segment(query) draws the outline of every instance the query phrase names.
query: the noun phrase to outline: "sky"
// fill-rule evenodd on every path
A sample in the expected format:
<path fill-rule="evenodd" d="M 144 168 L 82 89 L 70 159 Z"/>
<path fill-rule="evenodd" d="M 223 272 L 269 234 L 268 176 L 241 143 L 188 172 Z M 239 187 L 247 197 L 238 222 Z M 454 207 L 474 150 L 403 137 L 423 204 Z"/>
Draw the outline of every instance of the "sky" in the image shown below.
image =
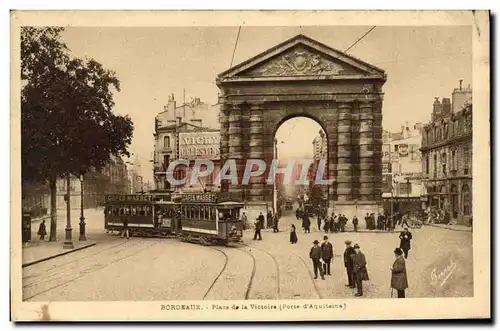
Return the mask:
<path fill-rule="evenodd" d="M 343 52 L 371 28 L 366 26 L 296 27 L 247 27 L 243 26 L 235 49 L 238 27 L 167 27 L 163 28 L 119 27 L 94 28 L 84 27 L 69 27 L 61 36 L 76 57 L 93 58 L 116 72 L 121 84 L 121 91 L 115 94 L 115 113 L 131 115 L 135 128 L 131 150 L 139 159 L 144 177 L 152 181 L 152 167 L 154 119 L 166 103 L 170 94 L 174 93 L 176 100 L 182 100 L 183 89 L 186 89 L 186 99 L 197 97 L 208 104 L 216 104 L 219 90 L 215 83 L 216 76 L 230 67 L 234 49 L 234 66 L 298 34 L 302 34 Z M 429 122 L 434 97 L 450 97 L 462 78 L 465 86 L 472 83 L 472 32 L 470 27 L 417 27 L 385 26 L 376 28 L 349 50 L 348 54 L 385 70 L 388 78 L 383 88 L 383 126 L 385 130 L 398 131 L 404 123 Z M 284 123 L 278 131 L 277 139 L 285 141 L 278 152 L 280 156 L 312 152 L 312 140 L 317 134 L 320 126 L 310 120 L 303 119 L 299 126 L 293 124 L 296 118 Z M 295 135 L 290 132 L 301 132 Z"/>

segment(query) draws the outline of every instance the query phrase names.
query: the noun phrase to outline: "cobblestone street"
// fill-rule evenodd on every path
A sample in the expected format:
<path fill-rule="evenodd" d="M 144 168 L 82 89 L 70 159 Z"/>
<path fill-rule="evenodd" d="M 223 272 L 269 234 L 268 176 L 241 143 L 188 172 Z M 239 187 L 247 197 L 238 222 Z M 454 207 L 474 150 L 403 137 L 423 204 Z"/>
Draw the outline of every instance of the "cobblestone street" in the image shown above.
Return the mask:
<path fill-rule="evenodd" d="M 314 219 L 311 234 L 305 234 L 298 228 L 298 242 L 295 246 L 289 243 L 288 228 L 292 222 L 299 228 L 299 224 L 290 213 L 281 218 L 279 234 L 264 229 L 262 241 L 252 241 L 252 229 L 245 232 L 244 244 L 238 247 L 209 247 L 180 242 L 174 239 L 150 239 L 133 237 L 129 240 L 103 234 L 102 223 L 95 214 L 95 220 L 89 220 L 89 235 L 99 239 L 97 245 L 86 249 L 23 268 L 23 299 L 32 301 L 128 300 L 167 300 L 276 299 L 305 299 L 353 297 L 354 290 L 346 287 L 346 275 L 342 257 L 346 239 L 359 244 L 366 257 L 370 281 L 364 283 L 364 298 L 391 298 L 390 279 L 390 270 L 394 258 L 393 249 L 399 245 L 398 232 L 390 233 L 348 232 L 328 235 L 334 246 L 335 257 L 332 263 L 332 276 L 326 276 L 326 280 L 313 280 L 312 265 L 308 253 L 314 239 L 322 240 L 324 233 L 316 231 Z M 435 227 L 425 227 L 413 230 L 412 246 L 407 263 L 409 286 L 406 297 L 423 297 L 472 296 L 472 233 L 452 231 Z"/>

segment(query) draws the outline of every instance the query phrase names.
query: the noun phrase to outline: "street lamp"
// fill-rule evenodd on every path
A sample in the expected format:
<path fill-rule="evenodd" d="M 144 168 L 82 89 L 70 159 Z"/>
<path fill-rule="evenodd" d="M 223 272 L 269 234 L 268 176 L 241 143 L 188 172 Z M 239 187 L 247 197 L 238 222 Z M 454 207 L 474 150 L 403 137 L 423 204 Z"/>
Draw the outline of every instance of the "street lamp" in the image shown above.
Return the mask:
<path fill-rule="evenodd" d="M 85 226 L 86 226 L 84 214 L 84 178 L 83 174 L 81 174 L 79 180 L 80 178 L 81 188 L 81 195 L 80 214 L 80 224 L 79 222 L 80 230 L 79 241 L 86 241 Z"/>
<path fill-rule="evenodd" d="M 277 193 L 276 178 L 277 162 L 277 149 L 278 141 L 275 137 L 274 141 L 273 158 L 273 159 L 275 163 L 274 173 L 273 184 L 273 212 L 276 213 L 277 211 Z M 281 144 L 286 143 L 283 141 L 278 142 Z"/>
<path fill-rule="evenodd" d="M 74 247 L 72 236 L 71 218 L 70 211 L 71 213 L 70 197 L 71 179 L 69 173 L 66 177 L 66 198 L 65 196 L 67 211 L 67 222 L 65 232 L 65 240 L 63 244 L 63 248 L 68 249 L 73 249 Z"/>

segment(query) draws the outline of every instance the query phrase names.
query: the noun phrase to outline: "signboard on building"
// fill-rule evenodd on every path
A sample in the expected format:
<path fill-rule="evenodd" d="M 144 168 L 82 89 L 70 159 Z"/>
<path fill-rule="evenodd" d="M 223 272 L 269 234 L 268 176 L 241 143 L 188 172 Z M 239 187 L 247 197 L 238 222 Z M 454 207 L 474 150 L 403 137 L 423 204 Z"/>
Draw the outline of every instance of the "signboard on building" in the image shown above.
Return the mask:
<path fill-rule="evenodd" d="M 399 157 L 407 157 L 408 155 L 409 149 L 408 144 L 399 144 L 398 150 L 399 154 Z"/>
<path fill-rule="evenodd" d="M 382 147 L 382 163 L 389 163 L 391 162 L 390 155 L 390 144 L 383 144 Z"/>
<path fill-rule="evenodd" d="M 191 132 L 187 133 L 179 133 L 179 158 L 192 160 L 199 159 L 208 159 L 212 160 L 216 159 L 220 159 L 220 132 Z"/>
<path fill-rule="evenodd" d="M 382 193 L 391 193 L 392 191 L 392 175 L 390 174 L 383 174 L 382 177 Z"/>
<path fill-rule="evenodd" d="M 390 174 L 391 172 L 391 163 L 382 163 L 382 174 Z"/>
<path fill-rule="evenodd" d="M 399 156 L 398 152 L 392 152 L 391 154 L 390 161 L 391 163 L 395 163 L 399 162 Z"/>

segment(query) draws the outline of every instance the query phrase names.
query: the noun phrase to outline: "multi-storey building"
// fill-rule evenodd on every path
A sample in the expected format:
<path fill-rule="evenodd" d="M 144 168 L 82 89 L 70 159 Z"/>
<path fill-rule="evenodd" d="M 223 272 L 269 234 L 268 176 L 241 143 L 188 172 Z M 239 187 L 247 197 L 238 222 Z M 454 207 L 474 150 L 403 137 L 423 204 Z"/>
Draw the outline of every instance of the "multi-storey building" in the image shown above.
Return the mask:
<path fill-rule="evenodd" d="M 470 86 L 464 89 L 460 80 L 460 88 L 453 90 L 452 101 L 443 97 L 442 103 L 437 97 L 434 102 L 431 122 L 424 126 L 421 151 L 422 151 L 424 176 L 425 176 L 426 200 L 428 207 L 446 212 L 450 218 L 460 224 L 469 224 L 472 218 L 472 90 Z"/>
<path fill-rule="evenodd" d="M 407 124 L 402 126 L 400 131 L 386 134 L 386 142 L 383 149 L 383 169 L 384 183 L 383 188 L 384 209 L 387 214 L 397 212 L 404 213 L 422 209 L 421 195 L 425 193 L 422 181 L 422 160 L 420 151 L 422 136 L 422 124 L 418 123 L 411 125 Z"/>
<path fill-rule="evenodd" d="M 191 102 L 177 107 L 173 94 L 169 99 L 169 103 L 162 112 L 157 115 L 155 121 L 155 143 L 154 170 L 155 192 L 168 194 L 172 192 L 187 192 L 216 191 L 220 190 L 220 185 L 212 185 L 220 169 L 220 133 L 218 127 L 218 105 L 210 106 L 202 102 L 198 97 Z M 191 182 L 192 168 L 197 160 L 211 160 L 214 164 L 214 170 L 209 176 L 201 177 L 195 183 Z M 176 180 L 187 178 L 184 184 L 173 187 L 167 179 L 167 172 L 172 161 L 185 158 L 191 162 L 189 166 L 180 165 L 175 167 L 175 171 L 170 175 Z M 206 120 L 212 127 L 204 126 Z"/>

